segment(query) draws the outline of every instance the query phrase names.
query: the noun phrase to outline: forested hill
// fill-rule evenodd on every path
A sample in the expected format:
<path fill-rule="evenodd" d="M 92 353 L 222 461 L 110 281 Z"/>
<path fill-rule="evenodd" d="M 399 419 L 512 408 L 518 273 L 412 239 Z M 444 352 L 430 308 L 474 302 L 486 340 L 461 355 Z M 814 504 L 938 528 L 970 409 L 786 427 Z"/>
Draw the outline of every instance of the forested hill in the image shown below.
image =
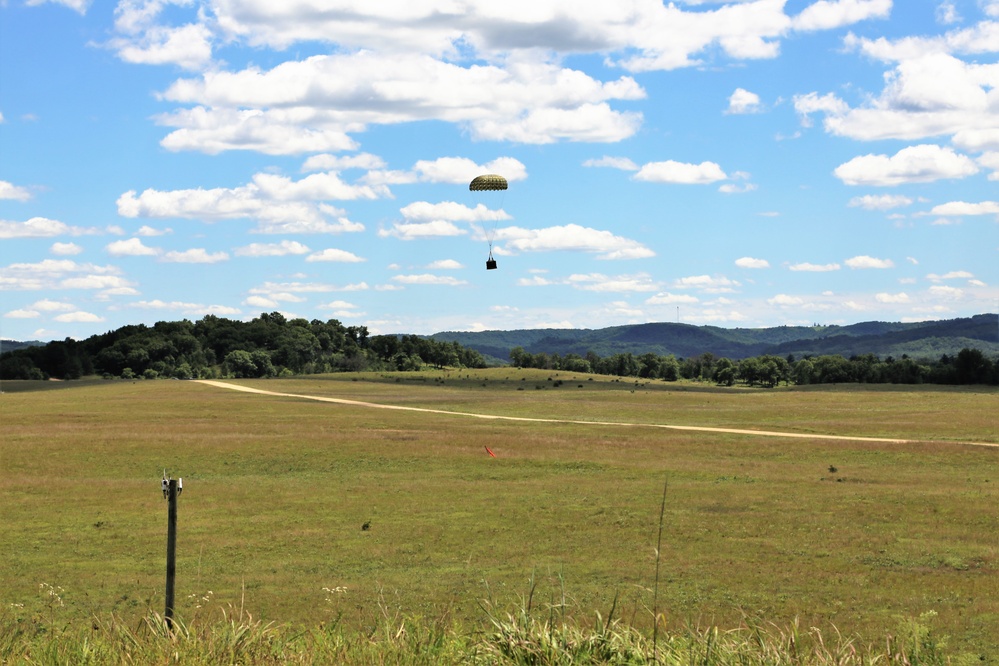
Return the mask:
<path fill-rule="evenodd" d="M 208 315 L 195 323 L 187 320 L 127 326 L 80 341 L 71 339 L 23 346 L 0 354 L 0 379 L 71 379 L 98 374 L 107 378 L 182 378 L 261 377 L 364 370 L 416 370 L 425 367 L 484 367 L 489 363 L 669 379 L 682 377 L 731 383 L 734 379 L 769 385 L 793 377 L 799 383 L 834 381 L 871 381 L 955 383 L 999 383 L 999 315 L 988 314 L 962 319 L 914 323 L 865 322 L 848 326 L 783 327 L 747 329 L 656 323 L 595 329 L 558 329 L 441 333 L 432 336 L 404 335 L 370 335 L 365 326 L 345 326 L 338 321 L 287 319 L 277 311 L 243 322 Z"/>
<path fill-rule="evenodd" d="M 76 379 L 83 376 L 98 375 L 108 378 L 180 378 L 261 377 L 361 370 L 415 370 L 426 366 L 443 367 L 485 367 L 482 354 L 453 342 L 442 342 L 415 335 L 370 335 L 365 326 L 345 326 L 336 320 L 325 321 L 287 318 L 274 311 L 245 322 L 209 315 L 196 322 L 186 320 L 127 326 L 79 341 L 71 339 L 44 344 L 20 345 L 5 343 L 0 359 L 0 379 Z"/>
<path fill-rule="evenodd" d="M 909 323 L 871 321 L 844 326 L 783 326 L 768 328 L 725 328 L 674 323 L 652 323 L 593 329 L 540 329 L 470 332 L 441 332 L 430 337 L 439 341 L 453 341 L 482 353 L 489 360 L 509 362 L 511 350 L 518 347 L 531 354 L 585 355 L 591 353 L 603 357 L 624 353 L 692 358 L 705 353 L 736 360 L 768 354 L 799 357 L 836 354 L 846 357 L 869 354 L 883 357 L 937 359 L 943 355 L 955 355 L 963 348 L 977 349 L 989 356 L 999 355 L 999 314 L 982 314 L 967 318 Z"/>
<path fill-rule="evenodd" d="M 28 347 L 45 345 L 45 342 L 35 341 L 16 341 L 3 339 L 5 340 L 0 340 L 0 353 Z"/>

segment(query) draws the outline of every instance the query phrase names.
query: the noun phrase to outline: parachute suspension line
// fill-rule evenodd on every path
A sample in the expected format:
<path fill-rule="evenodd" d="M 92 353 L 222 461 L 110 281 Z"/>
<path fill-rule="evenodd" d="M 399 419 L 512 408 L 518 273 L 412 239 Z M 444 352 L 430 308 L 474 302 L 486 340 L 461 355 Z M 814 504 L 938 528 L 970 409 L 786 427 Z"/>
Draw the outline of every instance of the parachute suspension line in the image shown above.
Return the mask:
<path fill-rule="evenodd" d="M 469 190 L 473 192 L 494 191 L 505 192 L 508 188 L 508 181 L 502 176 L 494 174 L 484 174 L 473 179 L 469 185 Z M 497 263 L 492 254 L 494 236 L 495 232 L 496 220 L 493 220 L 492 228 L 485 224 L 484 230 L 489 247 L 489 253 L 486 265 L 487 270 L 496 269 Z M 502 196 L 500 200 L 502 203 Z"/>

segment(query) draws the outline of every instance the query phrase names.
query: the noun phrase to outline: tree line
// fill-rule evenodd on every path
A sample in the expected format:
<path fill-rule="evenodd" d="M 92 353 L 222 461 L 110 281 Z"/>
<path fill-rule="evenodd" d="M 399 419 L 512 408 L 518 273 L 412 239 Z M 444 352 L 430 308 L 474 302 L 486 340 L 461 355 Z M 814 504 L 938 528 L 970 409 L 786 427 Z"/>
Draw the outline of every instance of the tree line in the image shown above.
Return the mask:
<path fill-rule="evenodd" d="M 95 375 L 111 378 L 205 378 L 250 378 L 367 370 L 416 370 L 426 366 L 482 368 L 487 364 L 479 352 L 454 342 L 441 342 L 414 335 L 370 335 L 366 326 L 346 326 L 334 319 L 329 321 L 290 319 L 274 311 L 245 322 L 208 315 L 198 321 L 158 322 L 152 326 L 132 325 L 77 341 L 69 338 L 0 354 L 0 379 L 73 379 Z"/>
<path fill-rule="evenodd" d="M 840 355 L 807 356 L 797 360 L 792 356 L 764 355 L 737 360 L 716 356 L 709 351 L 693 358 L 679 359 L 671 355 L 621 353 L 603 357 L 589 351 L 584 357 L 578 354 L 530 353 L 518 346 L 510 351 L 511 364 L 517 367 L 547 369 L 675 381 L 683 379 L 713 382 L 720 385 L 733 386 L 738 382 L 750 386 L 774 387 L 782 383 L 799 385 L 841 383 L 944 384 L 982 384 L 999 385 L 999 358 L 991 359 L 978 349 L 965 348 L 955 355 L 944 354 L 938 360 L 914 359 L 904 355 L 898 360 L 890 356 L 883 359 L 874 354 L 857 355 L 846 358 Z"/>
<path fill-rule="evenodd" d="M 0 354 L 0 379 L 73 379 L 95 375 L 111 378 L 251 378 L 369 370 L 412 371 L 426 367 L 483 368 L 487 365 L 482 354 L 455 341 L 439 341 L 414 335 L 370 335 L 366 326 L 346 326 L 334 319 L 328 321 L 290 319 L 274 311 L 245 322 L 208 315 L 198 321 L 158 322 L 152 326 L 132 325 L 77 341 L 69 338 Z M 776 386 L 780 384 L 867 383 L 999 384 L 999 358 L 991 359 L 979 350 L 966 348 L 955 355 L 943 355 L 937 360 L 881 357 L 871 354 L 853 356 L 823 355 L 801 357 L 769 355 L 733 360 L 707 352 L 691 358 L 645 354 L 622 353 L 601 357 L 593 352 L 580 354 L 530 353 L 518 346 L 510 351 L 511 366 L 673 381 L 683 379 L 714 382 L 720 385 Z"/>

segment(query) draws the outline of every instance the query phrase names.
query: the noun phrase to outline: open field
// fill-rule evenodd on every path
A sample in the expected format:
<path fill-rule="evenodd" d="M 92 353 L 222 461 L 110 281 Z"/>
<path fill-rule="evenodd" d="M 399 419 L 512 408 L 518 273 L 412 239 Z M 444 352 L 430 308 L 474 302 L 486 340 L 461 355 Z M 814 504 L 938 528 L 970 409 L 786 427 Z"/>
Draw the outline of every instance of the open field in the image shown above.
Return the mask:
<path fill-rule="evenodd" d="M 999 393 L 995 390 L 851 386 L 765 391 L 726 390 L 509 369 L 452 373 L 342 375 L 237 383 L 271 391 L 461 412 L 533 418 L 716 427 L 909 440 L 903 443 L 780 437 L 608 425 L 483 420 L 445 414 L 391 410 L 235 392 L 194 382 L 170 381 L 59 385 L 60 390 L 24 391 L 18 383 L 3 382 L 0 457 L 0 603 L 12 613 L 57 613 L 66 619 L 114 611 L 127 618 L 162 609 L 166 508 L 158 484 L 163 468 L 184 479 L 178 545 L 178 614 L 188 618 L 243 599 L 256 618 L 309 624 L 342 613 L 344 623 L 361 628 L 375 626 L 386 614 L 481 620 L 481 600 L 515 608 L 536 580 L 535 605 L 568 599 L 569 612 L 583 617 L 611 609 L 638 627 L 649 627 L 662 485 L 668 480 L 659 604 L 668 625 L 738 625 L 746 615 L 784 624 L 798 617 L 803 626 L 835 627 L 866 642 L 880 641 L 904 619 L 933 611 L 935 632 L 949 637 L 949 650 L 999 660 L 999 448 L 969 443 L 999 444 Z M 40 583 L 61 587 L 64 606 L 54 610 Z"/>

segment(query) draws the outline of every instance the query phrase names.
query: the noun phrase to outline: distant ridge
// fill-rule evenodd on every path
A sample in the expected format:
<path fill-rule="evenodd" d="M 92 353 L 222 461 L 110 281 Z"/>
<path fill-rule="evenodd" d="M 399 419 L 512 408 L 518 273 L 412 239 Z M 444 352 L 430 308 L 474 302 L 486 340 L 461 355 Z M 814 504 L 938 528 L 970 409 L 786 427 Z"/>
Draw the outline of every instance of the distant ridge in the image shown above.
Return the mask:
<path fill-rule="evenodd" d="M 26 347 L 39 346 L 45 345 L 46 343 L 39 341 L 18 341 L 6 339 L 2 339 L 0 342 L 0 352 L 6 352 L 24 348 Z"/>
<path fill-rule="evenodd" d="M 872 353 L 883 358 L 887 356 L 938 359 L 944 354 L 954 355 L 964 348 L 978 349 L 989 357 L 999 355 L 999 314 L 989 313 L 966 318 L 908 323 L 871 321 L 844 326 L 782 326 L 766 328 L 726 328 L 675 323 L 652 323 L 618 326 L 596 329 L 525 329 L 502 331 L 460 332 L 442 332 L 427 336 L 437 341 L 456 341 L 463 346 L 474 349 L 493 361 L 509 362 L 510 350 L 519 346 L 529 353 L 570 354 L 586 355 L 589 351 L 603 357 L 621 353 L 671 355 L 681 358 L 691 358 L 707 353 L 736 360 L 766 354 L 804 356 L 835 354 L 847 357 Z"/>

